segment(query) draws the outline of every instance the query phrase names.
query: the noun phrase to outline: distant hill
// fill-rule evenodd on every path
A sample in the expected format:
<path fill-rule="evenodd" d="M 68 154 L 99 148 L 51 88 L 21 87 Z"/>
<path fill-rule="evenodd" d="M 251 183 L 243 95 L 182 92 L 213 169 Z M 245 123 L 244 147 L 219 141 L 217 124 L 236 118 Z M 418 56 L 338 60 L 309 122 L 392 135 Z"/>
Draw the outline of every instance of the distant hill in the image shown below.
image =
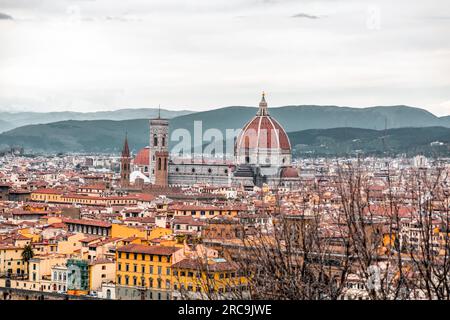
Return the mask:
<path fill-rule="evenodd" d="M 128 137 L 132 148 L 140 148 L 148 144 L 148 120 L 140 119 L 142 120 L 127 120 L 119 121 L 107 120 L 77 121 L 71 120 L 46 124 L 30 125 L 14 129 L 0 134 L 0 150 L 4 149 L 9 146 L 22 146 L 26 150 L 34 152 L 103 152 L 107 153 L 118 152 L 122 146 L 126 131 L 128 133 Z"/>
<path fill-rule="evenodd" d="M 10 123 L 6 121 L 2 120 L 0 120 L 0 133 L 6 131 L 10 130 L 11 129 L 15 127 Z"/>
<path fill-rule="evenodd" d="M 440 118 L 425 110 L 406 106 L 375 107 L 363 108 L 355 108 L 331 106 L 286 106 L 277 108 L 269 108 L 269 113 L 275 117 L 284 127 L 287 132 L 290 132 L 309 129 L 319 129 L 343 127 L 364 128 L 378 130 L 383 130 L 386 128 L 419 127 L 438 126 L 450 127 L 450 116 Z M 222 130 L 229 128 L 240 128 L 250 119 L 255 115 L 257 109 L 253 107 L 242 107 L 236 106 L 195 113 L 174 118 L 171 122 L 171 125 L 176 128 L 181 127 L 192 129 L 194 120 L 201 121 L 204 129 L 215 128 Z"/>
<path fill-rule="evenodd" d="M 441 126 L 450 127 L 450 116 L 444 117 L 438 117 L 429 112 L 422 109 L 405 106 L 399 106 L 356 108 L 329 106 L 301 105 L 303 106 L 289 106 L 273 108 L 269 108 L 269 112 L 285 127 L 286 131 L 296 131 L 310 129 L 318 129 L 344 127 L 364 128 L 378 130 L 382 130 L 386 128 L 415 127 Z M 9 127 L 0 128 L 0 133 L 13 128 L 33 124 L 42 124 L 70 120 L 116 120 L 147 119 L 156 117 L 159 109 L 149 108 L 147 109 L 124 109 L 113 111 L 79 113 L 81 112 L 51 112 L 47 113 L 29 112 L 12 113 L 0 112 L 0 119 L 9 123 Z M 258 110 L 254 107 L 232 106 L 202 112 L 161 110 L 161 117 L 172 119 L 171 125 L 174 129 L 182 127 L 192 129 L 194 120 L 202 121 L 204 129 L 215 128 L 222 130 L 229 128 L 241 128 Z"/>
<path fill-rule="evenodd" d="M 14 128 L 32 124 L 42 124 L 70 120 L 118 120 L 141 119 L 147 119 L 156 117 L 159 111 L 158 108 L 142 108 L 140 109 L 123 109 L 112 111 L 86 112 L 87 113 L 79 112 L 19 112 L 15 113 L 7 112 L 0 112 L 0 119 L 9 123 L 9 127 L 4 129 L 0 120 L 0 133 Z M 161 116 L 169 119 L 175 117 L 188 114 L 193 111 L 186 111 L 188 110 L 176 111 L 161 109 Z"/>
<path fill-rule="evenodd" d="M 382 130 L 343 127 L 341 128 L 300 130 L 288 133 L 294 150 L 294 154 L 303 156 L 326 155 L 353 155 L 357 153 L 376 155 L 405 153 L 411 155 L 421 153 L 429 155 L 450 156 L 450 128 L 441 127 L 401 128 Z M 148 144 L 148 120 L 138 119 L 119 121 L 104 120 L 86 121 L 68 121 L 46 124 L 25 126 L 0 134 L 0 150 L 9 146 L 23 146 L 27 151 L 40 152 L 82 152 L 119 153 L 121 149 L 126 130 L 127 131 L 131 149 L 135 152 Z M 178 122 L 180 118 L 185 118 L 193 115 L 175 118 L 171 126 L 172 131 L 178 128 L 189 127 L 189 122 Z M 220 124 L 219 119 L 213 120 Z"/>
<path fill-rule="evenodd" d="M 422 127 L 420 128 L 400 128 L 384 130 L 378 130 L 351 128 L 313 129 L 289 133 L 294 155 L 307 156 L 346 156 L 360 154 L 379 156 L 384 155 L 393 155 L 404 154 L 408 156 L 413 156 L 419 154 L 423 154 L 429 156 L 437 156 L 446 157 L 450 156 L 450 128 L 440 127 Z"/>

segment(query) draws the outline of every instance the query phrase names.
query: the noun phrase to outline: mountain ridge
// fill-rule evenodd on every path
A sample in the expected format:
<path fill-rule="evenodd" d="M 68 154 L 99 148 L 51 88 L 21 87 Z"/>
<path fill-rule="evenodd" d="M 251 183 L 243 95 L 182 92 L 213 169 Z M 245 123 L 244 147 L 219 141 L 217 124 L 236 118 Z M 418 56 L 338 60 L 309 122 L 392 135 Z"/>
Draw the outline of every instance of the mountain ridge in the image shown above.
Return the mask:
<path fill-rule="evenodd" d="M 160 113 L 162 117 L 171 118 L 191 113 L 194 111 L 184 110 L 177 111 L 155 108 L 124 108 L 111 111 L 78 112 L 74 111 L 42 112 L 16 112 L 0 111 L 0 119 L 8 123 L 10 127 L 3 131 L 0 123 L 0 132 L 4 132 L 8 130 L 23 126 L 34 124 L 45 124 L 55 122 L 73 120 L 125 120 L 143 118 L 149 118 L 156 117 Z"/>
<path fill-rule="evenodd" d="M 446 156 L 450 156 L 450 128 L 438 126 L 432 127 L 411 127 L 380 130 L 347 127 L 320 129 L 313 129 L 301 130 L 288 133 L 293 149 L 294 155 L 299 156 L 321 155 L 326 156 L 354 155 L 360 153 L 370 155 L 397 154 L 420 154 Z M 126 131 L 131 149 L 134 153 L 148 144 L 148 119 L 136 119 L 122 121 L 104 120 L 78 121 L 72 120 L 40 125 L 31 125 L 11 130 L 0 135 L 0 150 L 15 146 L 24 147 L 27 152 L 42 153 L 75 152 L 84 153 L 111 153 L 119 154 L 122 146 Z M 170 142 L 171 147 L 178 142 Z M 172 128 L 172 131 L 179 128 Z"/>
<path fill-rule="evenodd" d="M 359 108 L 329 105 L 287 105 L 289 106 L 269 107 L 269 113 L 282 123 L 287 131 L 296 131 L 304 129 L 342 127 L 357 127 L 379 129 L 412 126 L 443 126 L 450 127 L 450 116 L 439 117 L 426 110 L 420 108 L 400 105 L 394 106 L 378 106 Z M 59 112 L 21 112 L 17 113 L 0 111 L 0 120 L 5 121 L 9 124 L 0 124 L 0 132 L 31 124 L 43 124 L 71 120 L 117 120 L 146 119 L 158 116 L 158 108 L 125 108 L 112 111 L 80 112 L 67 111 Z M 191 122 L 195 120 L 202 120 L 207 127 L 216 128 L 223 128 L 231 122 L 238 129 L 256 113 L 257 108 L 252 106 L 230 106 L 226 107 L 196 112 L 187 110 L 173 111 L 161 108 L 161 117 L 165 118 L 174 119 L 175 123 L 180 122 Z"/>

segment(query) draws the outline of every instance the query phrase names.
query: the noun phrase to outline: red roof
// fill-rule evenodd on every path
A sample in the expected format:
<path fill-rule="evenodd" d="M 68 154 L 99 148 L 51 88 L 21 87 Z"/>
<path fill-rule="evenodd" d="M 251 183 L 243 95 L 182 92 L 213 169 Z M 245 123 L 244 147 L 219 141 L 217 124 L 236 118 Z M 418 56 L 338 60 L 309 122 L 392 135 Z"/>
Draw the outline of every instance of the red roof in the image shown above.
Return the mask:
<path fill-rule="evenodd" d="M 112 226 L 112 224 L 108 222 L 99 220 L 85 219 L 72 219 L 66 218 L 68 219 L 63 219 L 63 222 L 67 224 L 78 224 L 92 226 L 107 227 L 107 228 Z"/>
<path fill-rule="evenodd" d="M 33 191 L 33 193 L 46 194 L 61 194 L 65 193 L 61 190 L 55 189 L 49 189 L 44 188 L 40 189 L 37 189 Z"/>
<path fill-rule="evenodd" d="M 117 248 L 118 253 L 119 252 L 140 253 L 149 254 L 160 255 L 164 255 L 168 256 L 173 254 L 175 252 L 182 249 L 182 248 L 177 247 L 161 246 L 151 246 L 136 244 L 130 244 L 125 246 Z"/>
<path fill-rule="evenodd" d="M 288 168 L 283 168 L 283 169 L 281 173 L 281 177 L 286 178 L 295 178 L 299 177 L 298 170 L 294 168 L 290 167 L 286 167 Z"/>

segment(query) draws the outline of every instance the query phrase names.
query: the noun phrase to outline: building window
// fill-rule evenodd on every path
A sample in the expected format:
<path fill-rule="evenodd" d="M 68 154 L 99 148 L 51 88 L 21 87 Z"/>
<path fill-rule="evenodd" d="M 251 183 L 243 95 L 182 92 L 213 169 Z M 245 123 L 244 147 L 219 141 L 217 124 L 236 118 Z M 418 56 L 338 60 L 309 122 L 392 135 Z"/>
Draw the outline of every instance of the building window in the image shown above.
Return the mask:
<path fill-rule="evenodd" d="M 194 173 L 196 172 L 195 168 L 192 168 L 191 172 L 192 170 L 192 173 Z"/>
<path fill-rule="evenodd" d="M 156 135 L 154 135 L 153 143 L 155 147 L 156 146 L 158 145 L 158 139 Z"/>
<path fill-rule="evenodd" d="M 161 170 L 161 158 L 158 158 L 158 170 Z"/>

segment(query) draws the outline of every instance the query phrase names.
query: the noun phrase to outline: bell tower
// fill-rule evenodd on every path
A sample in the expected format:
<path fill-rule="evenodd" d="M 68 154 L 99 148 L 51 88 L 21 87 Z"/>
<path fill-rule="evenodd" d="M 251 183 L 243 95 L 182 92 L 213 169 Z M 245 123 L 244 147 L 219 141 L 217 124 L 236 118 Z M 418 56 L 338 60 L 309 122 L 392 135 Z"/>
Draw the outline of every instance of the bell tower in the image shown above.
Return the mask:
<path fill-rule="evenodd" d="M 168 177 L 169 155 L 168 149 L 169 135 L 169 120 L 160 118 L 160 112 L 157 118 L 150 120 L 150 169 L 149 176 L 152 184 L 163 187 L 168 186 Z"/>
<path fill-rule="evenodd" d="M 130 185 L 130 180 L 131 162 L 131 158 L 128 144 L 127 135 L 126 135 L 123 148 L 122 150 L 121 161 L 121 167 L 120 172 L 121 174 L 120 179 L 120 183 L 121 187 L 129 187 Z"/>

